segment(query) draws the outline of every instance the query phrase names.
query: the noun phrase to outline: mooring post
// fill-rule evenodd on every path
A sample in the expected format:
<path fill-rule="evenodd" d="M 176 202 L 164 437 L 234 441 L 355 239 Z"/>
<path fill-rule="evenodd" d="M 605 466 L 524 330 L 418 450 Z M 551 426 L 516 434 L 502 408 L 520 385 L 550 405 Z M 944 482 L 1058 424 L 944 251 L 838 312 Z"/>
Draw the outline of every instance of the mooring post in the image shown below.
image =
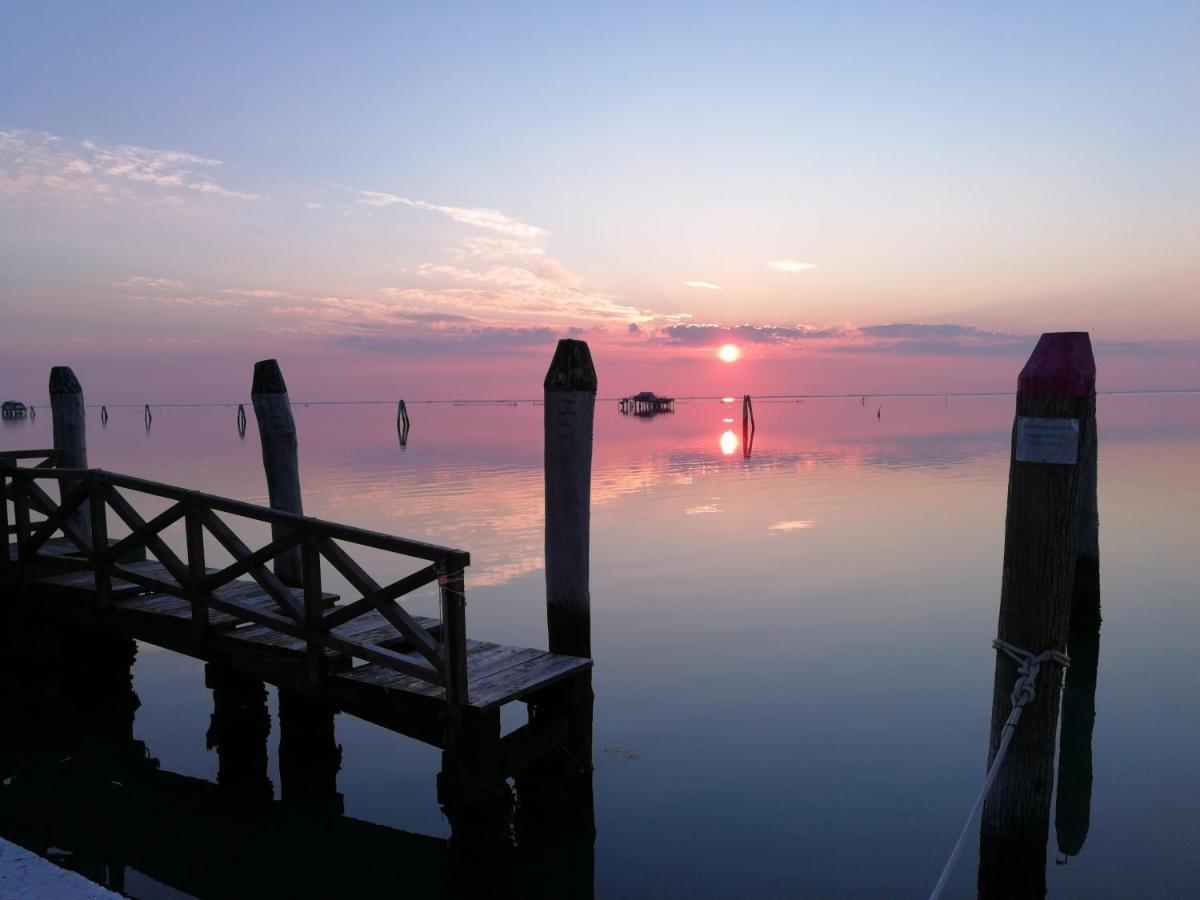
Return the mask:
<path fill-rule="evenodd" d="M 1095 366 L 1087 333 L 1044 333 L 1019 377 L 1012 440 L 998 639 L 1035 655 L 1050 650 L 1066 652 L 1079 530 L 1081 484 L 1080 460 L 1086 428 L 1095 411 Z M 1006 757 L 983 807 L 980 831 L 979 897 L 1043 897 L 1045 892 L 1045 856 L 1053 778 L 1054 742 L 1060 706 L 1061 666 L 1048 660 L 1037 677 L 1035 698 L 1025 705 Z M 1010 698 L 1019 673 L 1017 663 L 1006 653 L 997 652 L 987 766 L 992 766 L 1012 705 Z"/>
<path fill-rule="evenodd" d="M 277 359 L 269 359 L 255 363 L 251 397 L 260 436 L 263 464 L 267 482 L 270 506 L 275 509 L 303 515 L 299 473 L 297 435 L 286 387 Z M 278 555 L 274 562 L 274 573 L 285 585 L 296 587 L 302 586 L 302 563 L 301 548 L 297 546 Z M 277 540 L 287 535 L 287 527 L 272 525 L 272 538 Z"/>
<path fill-rule="evenodd" d="M 590 535 L 590 495 L 594 410 L 598 380 L 586 341 L 564 339 L 559 341 L 544 382 L 545 558 L 549 647 L 552 652 L 583 657 L 591 657 L 589 567 Z"/>
<path fill-rule="evenodd" d="M 61 468 L 88 469 L 84 400 L 81 385 L 70 367 L 57 366 L 52 368 L 49 379 L 50 404 L 52 412 L 53 446 L 58 457 L 55 464 Z M 72 511 L 67 517 L 70 524 L 84 538 L 91 537 L 89 505 L 84 504 Z M 60 485 L 61 496 L 65 496 L 81 482 L 77 480 L 64 480 Z"/>
<path fill-rule="evenodd" d="M 280 797 L 282 802 L 294 808 L 320 815 L 340 815 L 344 810 L 343 796 L 337 791 L 337 776 L 341 766 L 342 750 L 336 741 L 334 721 L 335 709 L 294 689 L 281 687 L 278 694 L 280 735 L 279 754 Z"/>
<path fill-rule="evenodd" d="M 222 661 L 214 661 L 205 665 L 205 684 L 213 692 L 213 709 L 206 737 L 207 748 L 216 751 L 218 759 L 217 784 L 233 795 L 260 801 L 272 799 L 273 789 L 268 773 L 268 742 L 270 727 L 266 688 L 262 682 Z"/>

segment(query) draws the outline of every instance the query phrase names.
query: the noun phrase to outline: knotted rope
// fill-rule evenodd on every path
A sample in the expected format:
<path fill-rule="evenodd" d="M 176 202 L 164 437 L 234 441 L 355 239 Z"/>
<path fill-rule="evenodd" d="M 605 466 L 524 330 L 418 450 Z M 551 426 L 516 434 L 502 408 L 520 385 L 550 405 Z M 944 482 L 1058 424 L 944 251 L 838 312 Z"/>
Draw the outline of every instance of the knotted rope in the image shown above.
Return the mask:
<path fill-rule="evenodd" d="M 1018 675 L 1010 695 L 1012 709 L 1002 729 L 998 749 L 988 770 L 984 784 L 971 809 L 962 830 L 938 881 L 930 895 L 930 900 L 939 898 L 964 844 L 968 831 L 977 811 L 989 792 L 997 776 L 1023 709 L 1036 698 L 1036 681 L 1042 663 L 1053 662 L 1067 668 L 1070 660 L 1066 654 L 1054 649 L 1035 654 L 1000 639 L 992 641 L 992 647 L 1013 659 L 1018 665 Z"/>

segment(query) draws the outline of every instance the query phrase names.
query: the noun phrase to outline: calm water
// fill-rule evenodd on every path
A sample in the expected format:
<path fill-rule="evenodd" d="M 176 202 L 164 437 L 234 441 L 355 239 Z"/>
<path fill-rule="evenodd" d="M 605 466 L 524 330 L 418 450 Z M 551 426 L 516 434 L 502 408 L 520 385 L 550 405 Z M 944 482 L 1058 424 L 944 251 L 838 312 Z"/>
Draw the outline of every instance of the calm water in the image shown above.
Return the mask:
<path fill-rule="evenodd" d="M 696 401 L 650 421 L 623 417 L 606 401 L 597 410 L 592 539 L 596 894 L 603 897 L 716 896 L 920 897 L 931 889 L 982 780 L 990 705 L 1012 398 L 911 399 L 853 400 L 756 403 L 757 431 L 749 460 L 741 447 L 740 406 Z M 1059 866 L 1052 822 L 1047 875 L 1051 897 L 1195 896 L 1200 886 L 1200 772 L 1194 760 L 1200 732 L 1200 607 L 1198 593 L 1200 395 L 1142 395 L 1099 398 L 1102 610 L 1091 823 L 1081 854 Z M 393 408 L 369 405 L 296 407 L 306 513 L 468 549 L 468 630 L 476 638 L 544 647 L 540 406 L 411 406 L 412 432 L 406 450 L 397 445 Z M 266 503 L 254 423 L 239 440 L 233 408 L 161 408 L 147 433 L 138 410 L 121 408 L 104 429 L 89 410 L 90 464 Z M 349 816 L 437 837 L 449 834 L 433 789 L 440 753 L 342 714 L 335 724 L 344 752 L 338 783 Z M 212 704 L 200 663 L 144 645 L 135 663 L 136 733 L 167 771 L 213 779 L 217 761 L 204 742 Z M 34 422 L 3 423 L 0 447 L 49 445 L 50 417 L 44 409 Z M 973 896 L 977 858 L 974 838 L 957 866 L 949 895 Z M 126 889 L 145 896 L 172 896 L 133 878 Z M 432 612 L 432 595 L 421 595 L 411 608 Z M 278 783 L 272 727 L 272 781 Z"/>

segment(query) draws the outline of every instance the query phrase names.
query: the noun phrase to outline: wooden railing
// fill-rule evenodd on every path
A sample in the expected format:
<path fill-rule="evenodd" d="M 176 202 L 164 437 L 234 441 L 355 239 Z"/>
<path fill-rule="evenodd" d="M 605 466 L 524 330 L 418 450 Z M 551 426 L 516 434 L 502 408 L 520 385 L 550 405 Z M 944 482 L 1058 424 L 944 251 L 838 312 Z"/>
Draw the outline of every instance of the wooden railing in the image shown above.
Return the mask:
<path fill-rule="evenodd" d="M 444 687 L 447 701 L 456 706 L 467 699 L 464 570 L 470 560 L 467 552 L 415 541 L 97 469 L 58 469 L 53 451 L 11 451 L 0 453 L 0 482 L 5 500 L 0 503 L 0 530 L 15 537 L 18 570 L 30 571 L 33 566 L 94 571 L 96 603 L 110 604 L 114 579 L 189 601 L 197 640 L 210 640 L 210 610 L 216 610 L 303 641 L 311 680 L 322 678 L 327 649 Z M 374 579 L 342 545 L 377 550 L 428 562 L 424 568 L 384 584 Z M 440 585 L 441 636 L 430 632 L 396 602 L 399 598 L 435 581 Z M 395 639 L 366 642 L 341 635 L 334 629 L 376 610 L 395 630 Z M 322 588 L 322 559 L 331 565 L 360 596 L 336 606 L 327 606 Z M 220 594 L 220 588 L 247 574 L 273 602 L 268 608 L 238 602 L 236 593 Z M 226 519 L 255 521 L 271 525 L 271 540 L 255 550 L 246 545 Z M 298 546 L 301 558 L 301 583 L 286 585 L 266 564 Z M 161 565 L 167 577 L 154 577 L 120 560 L 141 547 Z M 206 533 L 227 551 L 233 562 L 214 572 L 205 563 Z M 170 505 L 147 521 L 125 495 L 165 499 Z M 182 519 L 186 536 L 183 554 L 176 553 L 162 538 L 163 530 Z M 73 554 L 44 553 L 47 541 L 60 534 L 73 544 Z M 110 515 L 124 524 L 129 533 L 111 542 L 109 538 Z M 60 500 L 55 500 L 43 486 L 56 481 Z M 33 458 L 43 460 L 36 468 L 18 465 Z M 399 643 L 399 649 L 388 649 L 383 643 Z"/>

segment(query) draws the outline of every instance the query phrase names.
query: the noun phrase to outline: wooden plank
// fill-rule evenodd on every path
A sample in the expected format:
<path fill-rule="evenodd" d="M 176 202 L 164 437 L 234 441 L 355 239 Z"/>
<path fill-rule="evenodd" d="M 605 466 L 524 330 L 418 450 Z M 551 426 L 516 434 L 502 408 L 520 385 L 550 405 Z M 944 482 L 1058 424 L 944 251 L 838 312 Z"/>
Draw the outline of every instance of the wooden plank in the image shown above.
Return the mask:
<path fill-rule="evenodd" d="M 467 684 L 485 679 L 501 671 L 546 655 L 546 651 L 538 649 L 515 647 L 479 641 L 467 640 Z M 392 690 L 416 694 L 427 697 L 442 698 L 445 694 L 440 687 L 420 681 L 377 666 L 365 665 L 336 676 L 351 681 L 359 681 Z"/>
<path fill-rule="evenodd" d="M 525 695 L 592 666 L 591 659 L 546 653 L 542 656 L 497 672 L 470 685 L 469 706 L 480 709 L 488 709 Z"/>
<path fill-rule="evenodd" d="M 431 565 L 398 580 L 379 591 L 370 594 L 327 614 L 325 620 L 327 627 L 334 627 L 348 621 L 369 610 L 376 610 L 375 602 L 377 598 L 391 600 L 432 582 L 437 579 L 437 568 Z"/>
<path fill-rule="evenodd" d="M 182 585 L 186 583 L 188 576 L 188 568 L 141 516 L 115 488 L 105 485 L 104 496 L 108 504 L 145 545 L 171 574 L 175 581 Z M 183 504 L 179 504 L 179 515 L 183 514 Z M 158 516 L 155 521 L 162 520 L 165 516 Z"/>
<path fill-rule="evenodd" d="M 289 593 L 288 588 L 270 571 L 261 565 L 251 566 L 248 573 L 276 600 L 280 608 L 298 622 L 303 621 L 303 612 L 295 597 Z M 251 555 L 251 551 L 223 521 L 211 509 L 199 509 L 198 513 L 210 533 L 238 560 L 245 559 Z M 303 524 L 303 517 L 296 517 Z"/>

